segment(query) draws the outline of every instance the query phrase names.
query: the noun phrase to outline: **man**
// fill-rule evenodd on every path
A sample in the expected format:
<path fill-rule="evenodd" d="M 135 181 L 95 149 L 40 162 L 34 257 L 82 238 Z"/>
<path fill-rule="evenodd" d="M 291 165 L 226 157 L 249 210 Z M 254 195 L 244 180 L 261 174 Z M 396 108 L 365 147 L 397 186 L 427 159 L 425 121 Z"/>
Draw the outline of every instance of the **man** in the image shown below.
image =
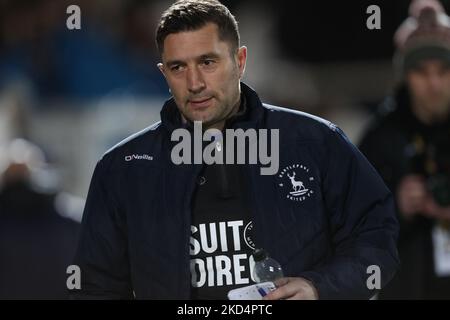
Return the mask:
<path fill-rule="evenodd" d="M 329 122 L 304 113 L 262 104 L 254 90 L 240 81 L 245 69 L 247 49 L 239 45 L 239 34 L 236 21 L 226 7 L 214 0 L 176 2 L 163 14 L 157 30 L 157 44 L 163 60 L 159 65 L 174 96 L 163 105 L 160 122 L 123 142 L 105 154 L 94 172 L 83 219 L 83 230 L 76 262 L 81 268 L 82 284 L 76 295 L 83 297 L 168 299 L 226 299 L 229 290 L 253 283 L 251 254 L 255 248 L 263 248 L 282 265 L 285 277 L 276 281 L 278 288 L 265 299 L 340 299 L 351 298 L 368 299 L 391 279 L 398 265 L 396 246 L 397 224 L 391 195 L 376 172 L 339 129 Z M 258 130 L 257 141 L 247 141 L 246 148 L 262 143 L 265 130 L 279 133 L 279 141 L 272 139 L 269 143 L 279 161 L 279 169 L 273 174 L 261 174 L 262 162 L 195 164 L 174 164 L 174 136 L 187 131 L 195 134 L 199 122 L 203 129 L 216 129 L 215 133 L 227 130 L 250 133 Z M 243 152 L 224 143 L 224 151 L 219 137 L 216 141 L 217 152 Z M 379 268 L 378 281 L 367 281 L 374 267 Z"/>
<path fill-rule="evenodd" d="M 375 166 L 396 196 L 400 223 L 399 249 L 402 267 L 397 276 L 380 296 L 381 298 L 410 299 L 450 298 L 450 269 L 444 265 L 450 258 L 450 253 L 445 246 L 446 241 L 450 246 L 450 150 L 450 20 L 437 1 L 414 1 L 411 5 L 411 16 L 404 22 L 395 35 L 397 50 L 395 61 L 400 80 L 400 85 L 394 98 L 389 98 L 382 106 L 380 116 L 367 133 L 361 144 L 361 150 Z"/>

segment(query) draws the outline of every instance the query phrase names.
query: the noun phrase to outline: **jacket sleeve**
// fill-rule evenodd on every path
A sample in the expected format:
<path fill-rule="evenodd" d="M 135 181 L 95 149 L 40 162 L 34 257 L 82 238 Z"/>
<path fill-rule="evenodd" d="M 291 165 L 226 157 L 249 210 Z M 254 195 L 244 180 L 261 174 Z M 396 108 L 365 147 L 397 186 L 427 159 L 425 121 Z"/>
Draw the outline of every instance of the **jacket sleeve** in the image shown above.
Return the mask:
<path fill-rule="evenodd" d="M 78 247 L 74 263 L 81 269 L 81 290 L 72 290 L 71 297 L 77 299 L 133 299 L 133 294 L 130 277 L 127 246 L 126 225 L 117 204 L 117 199 L 112 196 L 114 188 L 111 177 L 105 170 L 103 159 L 96 166 L 91 182 L 83 215 L 81 233 Z"/>
<path fill-rule="evenodd" d="M 329 259 L 317 269 L 302 273 L 301 276 L 309 280 L 314 284 L 318 291 L 320 299 L 368 299 L 377 293 L 376 289 L 369 289 L 367 283 L 369 278 L 373 273 L 372 265 L 380 268 L 381 288 L 385 286 L 393 277 L 398 268 L 399 262 L 396 244 L 398 235 L 398 227 L 392 195 L 375 170 L 365 158 L 338 127 L 334 127 L 326 141 L 328 166 L 324 169 L 322 191 L 329 218 L 329 224 L 333 253 Z"/>

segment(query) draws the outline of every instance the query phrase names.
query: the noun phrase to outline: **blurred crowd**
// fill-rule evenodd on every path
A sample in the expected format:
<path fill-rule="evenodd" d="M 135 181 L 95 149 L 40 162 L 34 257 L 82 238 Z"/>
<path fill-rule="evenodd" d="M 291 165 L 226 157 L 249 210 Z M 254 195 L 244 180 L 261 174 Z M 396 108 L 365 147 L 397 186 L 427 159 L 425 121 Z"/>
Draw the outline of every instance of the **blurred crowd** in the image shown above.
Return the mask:
<path fill-rule="evenodd" d="M 15 79 L 28 84 L 33 95 L 39 99 L 62 97 L 66 99 L 76 100 L 94 98 L 114 92 L 145 95 L 167 95 L 166 85 L 154 65 L 156 58 L 153 36 L 154 24 L 158 20 L 149 1 L 83 1 L 24 0 L 26 1 L 1 1 L 1 33 L 0 85 Z M 72 4 L 77 4 L 81 10 L 82 28 L 74 32 L 66 27 L 67 14 L 65 9 Z"/>

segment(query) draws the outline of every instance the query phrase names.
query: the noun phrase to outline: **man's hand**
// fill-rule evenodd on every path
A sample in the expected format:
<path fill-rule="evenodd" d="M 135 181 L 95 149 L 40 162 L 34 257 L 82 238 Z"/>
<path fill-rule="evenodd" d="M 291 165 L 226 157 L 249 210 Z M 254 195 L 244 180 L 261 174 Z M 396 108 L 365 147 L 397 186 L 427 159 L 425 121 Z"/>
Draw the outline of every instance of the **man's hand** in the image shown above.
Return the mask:
<path fill-rule="evenodd" d="M 423 176 L 417 175 L 407 175 L 401 181 L 397 190 L 397 201 L 400 211 L 405 218 L 409 218 L 418 213 L 423 212 L 426 198 L 427 196 L 427 192 Z"/>
<path fill-rule="evenodd" d="M 297 277 L 287 277 L 279 279 L 275 283 L 278 289 L 276 289 L 263 298 L 263 300 L 281 300 L 279 299 L 288 300 L 318 300 L 318 293 L 316 289 L 311 282 L 303 278 Z"/>

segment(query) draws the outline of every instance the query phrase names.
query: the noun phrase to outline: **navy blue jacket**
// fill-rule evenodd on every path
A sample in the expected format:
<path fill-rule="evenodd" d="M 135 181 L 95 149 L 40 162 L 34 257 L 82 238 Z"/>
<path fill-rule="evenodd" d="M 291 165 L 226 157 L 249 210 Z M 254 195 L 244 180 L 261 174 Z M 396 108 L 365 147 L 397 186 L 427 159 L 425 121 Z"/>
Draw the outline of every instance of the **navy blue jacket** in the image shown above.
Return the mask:
<path fill-rule="evenodd" d="M 300 112 L 263 104 L 253 90 L 242 83 L 242 91 L 246 98 L 249 117 L 232 125 L 236 128 L 280 129 L 280 167 L 276 175 L 260 175 L 260 164 L 244 166 L 249 182 L 253 209 L 254 239 L 256 246 L 266 249 L 282 266 L 286 276 L 303 277 L 313 282 L 321 299 L 366 299 L 377 293 L 367 287 L 368 267 L 374 264 L 380 268 L 382 287 L 392 278 L 399 264 L 396 246 L 398 224 L 395 215 L 392 195 L 372 166 L 337 126 L 325 120 Z M 189 241 L 190 235 L 191 202 L 201 165 L 174 165 L 170 157 L 172 146 L 171 131 L 182 126 L 176 106 L 172 98 L 166 102 L 161 113 L 161 121 L 125 140 L 106 153 L 98 163 L 94 172 L 83 217 L 81 237 L 75 263 L 81 267 L 81 289 L 74 293 L 75 297 L 96 298 L 190 299 Z M 303 187 L 294 188 L 288 175 L 294 176 L 295 181 L 303 181 Z"/>

